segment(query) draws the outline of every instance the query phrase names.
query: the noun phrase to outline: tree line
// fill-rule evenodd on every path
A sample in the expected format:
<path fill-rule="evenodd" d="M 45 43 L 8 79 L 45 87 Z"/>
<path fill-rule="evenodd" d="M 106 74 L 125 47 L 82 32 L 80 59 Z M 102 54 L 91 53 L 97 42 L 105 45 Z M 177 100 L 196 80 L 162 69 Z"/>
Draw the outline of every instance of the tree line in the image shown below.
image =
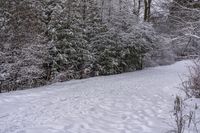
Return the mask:
<path fill-rule="evenodd" d="M 36 0 L 0 0 L 0 89 L 2 92 L 11 90 L 27 88 L 39 86 L 54 82 L 85 78 L 94 76 L 115 74 L 143 69 L 143 67 L 167 64 L 173 62 L 175 53 L 173 47 L 172 42 L 165 41 L 166 37 L 162 35 L 158 32 L 158 26 L 152 21 L 154 16 L 152 12 L 153 4 L 152 0 L 136 0 L 132 1 L 126 0 L 120 0 L 116 1 L 112 0 L 58 0 L 59 1 L 47 0 L 42 1 Z M 168 21 L 170 25 L 173 21 Z M 171 12 L 174 10 L 169 8 Z"/>

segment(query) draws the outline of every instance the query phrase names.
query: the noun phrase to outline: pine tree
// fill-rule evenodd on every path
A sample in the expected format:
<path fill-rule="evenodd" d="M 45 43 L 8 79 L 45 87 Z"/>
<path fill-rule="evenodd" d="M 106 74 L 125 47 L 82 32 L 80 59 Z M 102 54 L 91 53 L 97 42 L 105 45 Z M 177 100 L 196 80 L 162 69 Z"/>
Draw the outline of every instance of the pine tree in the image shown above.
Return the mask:
<path fill-rule="evenodd" d="M 90 55 L 88 41 L 84 32 L 85 32 L 83 19 L 81 7 L 81 3 L 79 1 L 75 0 L 70 0 L 70 3 L 66 2 L 69 4 L 66 8 L 64 13 L 63 18 L 64 19 L 59 22 L 59 27 L 56 27 L 55 32 L 55 40 L 54 40 L 56 52 L 57 54 L 52 55 L 54 59 L 53 65 L 52 68 L 53 69 L 58 71 L 58 73 L 65 73 L 66 79 L 63 80 L 67 80 L 73 78 L 81 78 L 82 76 L 81 74 L 84 69 L 88 67 L 89 63 L 87 62 L 91 59 Z"/>

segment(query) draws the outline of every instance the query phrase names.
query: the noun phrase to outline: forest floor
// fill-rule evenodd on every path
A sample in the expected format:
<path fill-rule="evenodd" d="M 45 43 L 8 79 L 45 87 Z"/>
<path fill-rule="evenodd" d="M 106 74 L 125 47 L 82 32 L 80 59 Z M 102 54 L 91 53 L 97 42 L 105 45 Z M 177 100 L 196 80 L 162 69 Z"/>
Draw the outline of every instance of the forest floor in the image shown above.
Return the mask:
<path fill-rule="evenodd" d="M 181 79 L 185 79 L 185 76 L 188 72 L 187 66 L 192 64 L 191 61 L 181 61 L 172 65 L 155 67 L 156 68 L 150 68 L 140 71 L 110 76 L 104 76 L 80 80 L 75 80 L 67 82 L 59 83 L 38 88 L 1 94 L 0 95 L 0 133 L 164 133 L 172 128 L 173 121 L 171 118 L 174 98 L 179 91 L 178 87 L 181 82 Z"/>

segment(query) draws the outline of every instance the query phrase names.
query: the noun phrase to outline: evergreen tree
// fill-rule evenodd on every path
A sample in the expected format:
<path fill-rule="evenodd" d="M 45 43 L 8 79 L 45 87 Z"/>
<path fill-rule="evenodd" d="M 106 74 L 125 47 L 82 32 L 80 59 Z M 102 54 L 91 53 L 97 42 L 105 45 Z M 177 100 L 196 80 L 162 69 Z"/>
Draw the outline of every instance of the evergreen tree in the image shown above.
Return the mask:
<path fill-rule="evenodd" d="M 70 5 L 68 5 L 63 13 L 64 14 L 62 19 L 59 23 L 59 26 L 55 27 L 54 35 L 55 37 L 54 42 L 55 44 L 53 49 L 54 51 L 54 55 L 52 55 L 53 58 L 52 69 L 57 71 L 59 73 L 65 73 L 64 77 L 66 77 L 62 80 L 67 80 L 73 78 L 81 78 L 81 74 L 87 66 L 90 59 L 89 44 L 85 34 L 84 24 L 81 9 L 81 4 L 79 1 L 75 0 L 70 0 Z M 67 3 L 69 2 L 68 0 Z"/>

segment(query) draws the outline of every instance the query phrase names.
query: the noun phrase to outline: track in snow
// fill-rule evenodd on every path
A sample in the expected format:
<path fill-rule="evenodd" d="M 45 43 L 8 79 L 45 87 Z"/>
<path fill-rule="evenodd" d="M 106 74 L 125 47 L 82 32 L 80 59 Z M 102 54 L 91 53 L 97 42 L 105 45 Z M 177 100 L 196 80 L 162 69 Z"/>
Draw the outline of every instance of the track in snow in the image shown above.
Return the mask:
<path fill-rule="evenodd" d="M 192 63 L 189 61 L 181 61 L 172 65 L 145 69 L 141 71 L 110 76 L 90 78 L 91 79 L 77 80 L 62 83 L 58 83 L 51 85 L 34 89 L 20 91 L 4 94 L 0 94 L 0 133 L 164 133 L 170 129 L 170 112 L 173 108 L 173 104 L 174 96 L 178 91 L 177 87 L 181 81 L 179 76 L 187 73 L 187 65 Z"/>

